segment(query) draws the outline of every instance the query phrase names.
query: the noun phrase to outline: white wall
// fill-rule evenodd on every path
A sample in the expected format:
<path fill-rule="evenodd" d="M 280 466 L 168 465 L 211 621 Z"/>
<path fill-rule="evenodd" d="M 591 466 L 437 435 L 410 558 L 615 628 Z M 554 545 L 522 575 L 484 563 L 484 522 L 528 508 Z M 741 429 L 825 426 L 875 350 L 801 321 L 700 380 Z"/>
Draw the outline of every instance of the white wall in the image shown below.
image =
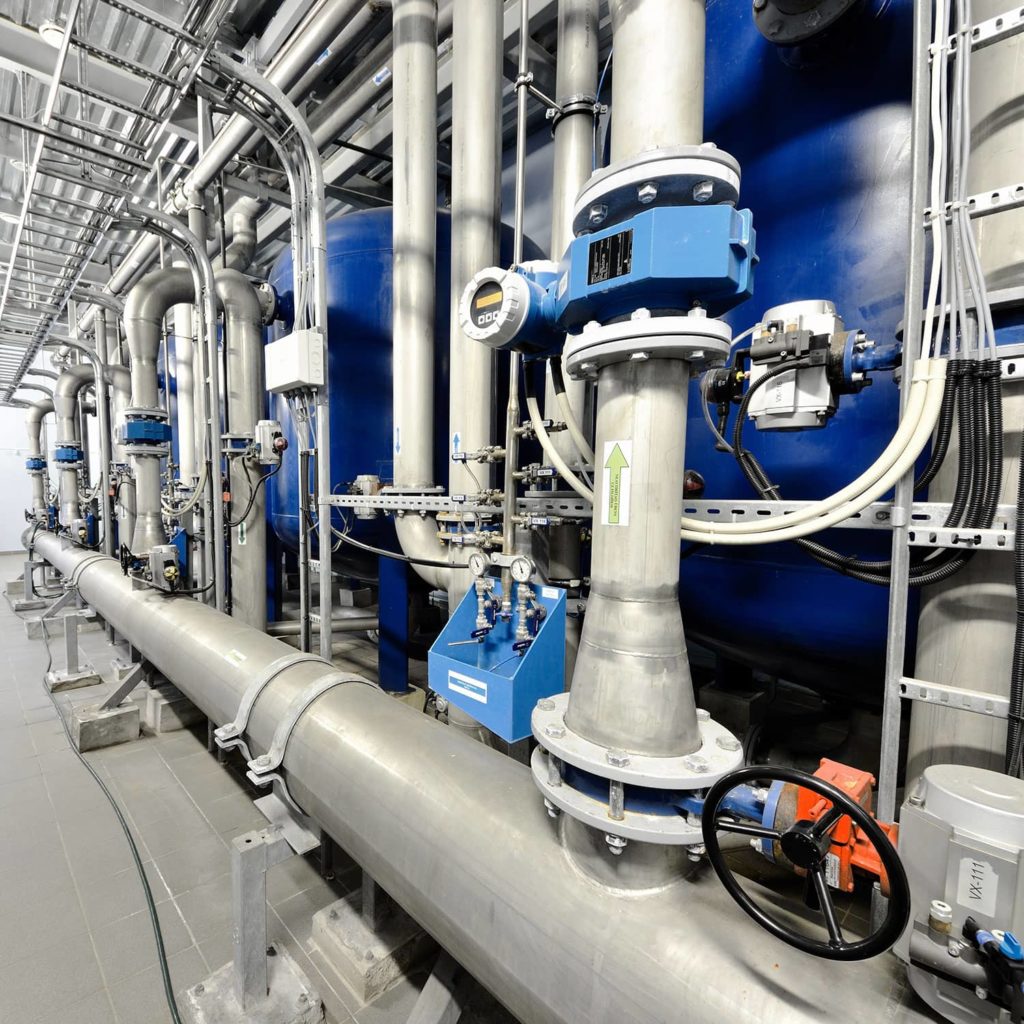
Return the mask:
<path fill-rule="evenodd" d="M 25 528 L 24 511 L 29 505 L 31 492 L 25 464 L 28 453 L 24 422 L 25 410 L 18 408 L 0 406 L 0 551 L 5 552 L 21 550 L 20 536 Z"/>
<path fill-rule="evenodd" d="M 25 465 L 28 454 L 24 409 L 0 405 L 0 552 L 22 551 L 21 536 L 26 526 L 24 513 L 31 503 L 31 488 Z M 98 436 L 95 417 L 89 417 L 90 462 L 93 482 L 98 479 L 99 465 Z M 55 441 L 54 418 L 51 413 L 44 420 L 45 456 L 51 458 Z M 44 397 L 42 393 L 34 390 L 20 392 L 18 397 L 31 401 Z M 52 389 L 53 379 L 38 377 L 26 378 Z M 37 361 L 38 366 L 50 368 L 49 357 Z"/>

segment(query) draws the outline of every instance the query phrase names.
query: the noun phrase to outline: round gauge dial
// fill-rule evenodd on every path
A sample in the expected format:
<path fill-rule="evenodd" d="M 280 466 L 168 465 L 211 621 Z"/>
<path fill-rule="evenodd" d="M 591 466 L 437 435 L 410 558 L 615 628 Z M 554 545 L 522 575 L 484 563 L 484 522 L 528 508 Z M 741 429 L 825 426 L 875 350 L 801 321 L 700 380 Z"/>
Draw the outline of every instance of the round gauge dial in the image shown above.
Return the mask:
<path fill-rule="evenodd" d="M 531 578 L 534 571 L 534 566 L 530 559 L 523 556 L 518 556 L 512 560 L 510 567 L 511 574 L 514 580 L 520 583 L 527 583 Z"/>
<path fill-rule="evenodd" d="M 489 567 L 490 561 L 484 552 L 476 551 L 470 554 L 468 558 L 468 566 L 472 574 L 477 577 L 481 577 L 485 575 Z"/>

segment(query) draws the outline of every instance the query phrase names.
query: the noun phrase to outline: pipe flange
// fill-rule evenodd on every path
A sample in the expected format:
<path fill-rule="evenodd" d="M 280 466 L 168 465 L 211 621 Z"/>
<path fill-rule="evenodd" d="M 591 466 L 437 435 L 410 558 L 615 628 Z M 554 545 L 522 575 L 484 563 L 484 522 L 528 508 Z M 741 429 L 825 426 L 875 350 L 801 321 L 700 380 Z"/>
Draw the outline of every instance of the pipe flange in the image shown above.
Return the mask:
<path fill-rule="evenodd" d="M 535 783 L 548 803 L 571 817 L 599 831 L 626 839 L 661 845 L 686 846 L 703 845 L 701 824 L 691 824 L 686 816 L 680 813 L 654 814 L 623 810 L 621 820 L 609 817 L 609 803 L 592 797 L 564 783 L 554 784 L 551 779 L 558 775 L 551 770 L 551 755 L 541 747 L 536 747 L 531 757 L 531 769 Z"/>
<path fill-rule="evenodd" d="M 166 411 L 158 407 L 130 407 L 125 409 L 123 415 L 126 420 L 147 420 L 159 422 L 168 422 L 168 415 Z"/>
<path fill-rule="evenodd" d="M 615 751 L 586 739 L 573 731 L 564 722 L 571 694 L 561 693 L 539 701 L 532 712 L 531 727 L 534 736 L 545 749 L 570 765 L 598 776 L 636 786 L 669 790 L 691 790 L 707 788 L 743 764 L 742 745 L 725 727 L 702 715 L 697 716 L 702 745 L 690 754 L 674 757 L 662 757 Z"/>
<path fill-rule="evenodd" d="M 609 364 L 633 360 L 660 359 L 682 359 L 700 368 L 722 364 L 729 354 L 732 336 L 731 327 L 723 321 L 701 316 L 651 316 L 647 310 L 639 310 L 629 320 L 605 325 L 588 323 L 580 334 L 568 336 L 564 351 L 566 373 L 576 379 L 595 379 L 600 369 Z"/>
<path fill-rule="evenodd" d="M 710 143 L 700 145 L 652 150 L 614 164 L 592 176 L 581 191 L 574 206 L 573 231 L 576 236 L 620 223 L 653 206 L 680 206 L 726 204 L 735 205 L 739 199 L 740 167 L 735 158 Z"/>
<path fill-rule="evenodd" d="M 775 0 L 759 0 L 752 5 L 755 24 L 763 37 L 777 46 L 794 46 L 808 41 L 830 28 L 845 15 L 858 6 L 857 0 Z"/>

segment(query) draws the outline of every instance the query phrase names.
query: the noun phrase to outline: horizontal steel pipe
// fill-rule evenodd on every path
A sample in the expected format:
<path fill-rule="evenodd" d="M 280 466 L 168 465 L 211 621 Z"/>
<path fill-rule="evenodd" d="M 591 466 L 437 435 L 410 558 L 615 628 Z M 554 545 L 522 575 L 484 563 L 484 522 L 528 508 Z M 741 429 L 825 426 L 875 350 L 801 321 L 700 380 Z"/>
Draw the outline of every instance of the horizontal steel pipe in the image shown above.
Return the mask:
<path fill-rule="evenodd" d="M 570 860 L 524 766 L 462 736 L 369 685 L 347 682 L 328 691 L 299 719 L 287 747 L 284 765 L 290 791 L 308 813 L 471 973 L 521 1020 L 533 1024 L 651 1024 L 685 1019 L 690 1024 L 767 1021 L 777 1024 L 821 1021 L 822 1006 L 842 1006 L 847 1018 L 925 1024 L 929 1019 L 911 1003 L 894 957 L 853 964 L 813 964 L 805 954 L 774 941 L 740 913 L 710 873 L 698 871 L 656 891 L 623 893 L 595 882 Z M 114 560 L 65 545 L 50 533 L 36 536 L 35 551 L 78 584 L 82 597 L 218 724 L 233 719 L 241 696 L 270 664 L 295 650 L 190 598 L 135 591 Z M 249 743 L 254 755 L 265 751 L 293 699 L 332 668 L 308 661 L 283 671 L 262 693 L 249 717 Z M 593 855 L 604 857 L 606 871 L 616 870 L 600 836 Z"/>
<path fill-rule="evenodd" d="M 364 632 L 378 629 L 379 624 L 378 617 L 374 615 L 344 617 L 333 617 L 332 624 L 332 633 L 355 632 Z M 301 632 L 301 623 L 299 619 L 270 622 L 267 627 L 266 632 L 272 637 L 292 637 L 299 636 Z M 311 624 L 311 629 L 314 634 L 319 634 L 319 623 Z"/>

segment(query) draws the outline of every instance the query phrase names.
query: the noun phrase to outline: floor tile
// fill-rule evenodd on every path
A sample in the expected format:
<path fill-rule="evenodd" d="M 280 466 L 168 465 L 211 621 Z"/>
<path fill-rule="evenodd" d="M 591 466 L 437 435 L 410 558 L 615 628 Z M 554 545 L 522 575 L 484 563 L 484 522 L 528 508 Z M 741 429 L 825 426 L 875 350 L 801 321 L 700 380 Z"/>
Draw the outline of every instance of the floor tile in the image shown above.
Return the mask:
<path fill-rule="evenodd" d="M 200 839 L 213 837 L 216 833 L 197 809 L 147 824 L 143 831 L 145 845 L 151 857 L 158 858 L 192 844 Z"/>
<path fill-rule="evenodd" d="M 46 949 L 35 955 L 0 968 L 0 1021 L 10 1021 L 25 1024 L 55 1014 L 92 993 L 102 990 L 103 984 L 90 937 L 83 933 L 75 936 L 60 936 Z"/>
<path fill-rule="evenodd" d="M 156 865 L 173 895 L 183 893 L 215 878 L 229 870 L 230 864 L 228 850 L 219 837 L 214 836 L 199 839 L 174 852 L 155 859 Z"/>
<path fill-rule="evenodd" d="M 156 945 L 149 911 L 145 910 L 131 915 L 97 929 L 92 933 L 97 955 L 108 987 L 143 971 L 158 963 Z M 173 903 L 167 901 L 159 907 L 160 924 L 166 954 L 170 957 L 192 945 L 192 941 Z"/>
<path fill-rule="evenodd" d="M 101 879 L 93 879 L 79 889 L 81 901 L 89 927 L 94 931 L 144 909 L 146 905 L 142 887 L 136 869 L 132 866 L 120 872 Z M 165 902 L 168 896 L 165 889 L 161 897 Z"/>
<path fill-rule="evenodd" d="M 0 913 L 0 967 L 37 955 L 52 944 L 55 935 L 70 937 L 87 934 L 86 920 L 74 895 L 66 890 L 53 891 L 37 900 L 22 899 Z"/>
<path fill-rule="evenodd" d="M 271 868 L 267 873 L 267 886 L 268 900 L 272 905 L 276 905 L 322 882 L 318 863 L 311 855 L 291 857 Z"/>
<path fill-rule="evenodd" d="M 113 1007 L 106 990 L 102 990 L 70 1005 L 63 1007 L 53 1014 L 41 1019 L 37 1024 L 113 1024 L 115 1019 Z"/>
<path fill-rule="evenodd" d="M 232 894 L 230 873 L 226 873 L 210 881 L 196 886 L 174 898 L 182 913 L 195 939 L 201 942 L 219 934 L 230 934 L 232 923 Z"/>
<path fill-rule="evenodd" d="M 119 1024 L 169 1024 L 171 1018 L 167 1008 L 161 976 L 158 967 L 154 965 L 140 973 L 111 986 L 109 992 Z M 168 958 L 174 992 L 179 993 L 185 988 L 202 981 L 207 975 L 205 964 L 196 947 L 191 947 Z"/>

